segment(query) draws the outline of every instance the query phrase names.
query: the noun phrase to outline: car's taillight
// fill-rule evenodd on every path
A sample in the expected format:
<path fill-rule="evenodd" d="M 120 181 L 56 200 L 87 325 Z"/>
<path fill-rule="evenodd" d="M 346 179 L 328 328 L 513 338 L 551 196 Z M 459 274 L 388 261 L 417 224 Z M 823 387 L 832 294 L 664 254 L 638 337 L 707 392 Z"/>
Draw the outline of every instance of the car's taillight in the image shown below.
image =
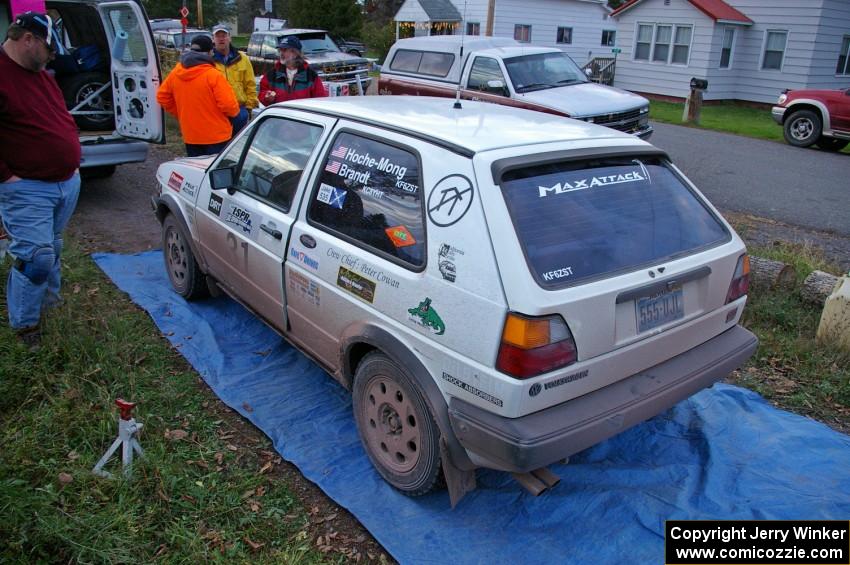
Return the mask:
<path fill-rule="evenodd" d="M 506 319 L 496 365 L 497 369 L 516 378 L 528 378 L 566 366 L 576 362 L 577 354 L 575 341 L 565 321 L 558 315 L 542 317 L 531 317 L 509 312 Z"/>
<path fill-rule="evenodd" d="M 748 293 L 750 277 L 750 263 L 748 255 L 744 254 L 739 257 L 734 274 L 727 293 L 726 304 L 738 299 Z"/>

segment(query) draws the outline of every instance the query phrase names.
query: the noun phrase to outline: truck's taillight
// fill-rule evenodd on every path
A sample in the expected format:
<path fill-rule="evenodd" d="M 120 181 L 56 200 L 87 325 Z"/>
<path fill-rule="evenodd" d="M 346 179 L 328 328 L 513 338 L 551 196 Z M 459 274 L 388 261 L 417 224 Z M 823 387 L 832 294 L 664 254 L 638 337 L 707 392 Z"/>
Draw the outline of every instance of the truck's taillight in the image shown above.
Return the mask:
<path fill-rule="evenodd" d="M 744 254 L 739 257 L 734 274 L 727 293 L 726 304 L 738 299 L 748 293 L 750 277 L 750 262 L 747 254 Z"/>
<path fill-rule="evenodd" d="M 542 317 L 530 317 L 510 312 L 506 318 L 502 339 L 495 368 L 516 378 L 528 378 L 572 364 L 578 360 L 575 341 L 565 321 L 558 315 Z"/>

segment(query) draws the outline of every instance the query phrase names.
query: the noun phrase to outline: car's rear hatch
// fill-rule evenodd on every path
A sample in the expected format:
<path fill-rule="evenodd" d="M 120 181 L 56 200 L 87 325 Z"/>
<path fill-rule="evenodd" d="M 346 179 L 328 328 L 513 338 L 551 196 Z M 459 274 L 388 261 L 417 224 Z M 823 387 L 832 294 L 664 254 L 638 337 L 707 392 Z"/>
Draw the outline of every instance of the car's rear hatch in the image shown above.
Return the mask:
<path fill-rule="evenodd" d="M 506 152 L 476 155 L 476 172 L 510 311 L 529 316 L 561 315 L 574 337 L 578 361 L 529 380 L 529 387 L 538 382 L 547 394 L 538 394 L 530 387 L 523 412 L 529 412 L 573 398 L 629 376 L 678 355 L 736 325 L 744 300 L 725 302 L 739 257 L 745 251 L 742 242 L 704 199 L 669 162 L 661 151 L 646 145 L 560 151 L 505 158 Z"/>

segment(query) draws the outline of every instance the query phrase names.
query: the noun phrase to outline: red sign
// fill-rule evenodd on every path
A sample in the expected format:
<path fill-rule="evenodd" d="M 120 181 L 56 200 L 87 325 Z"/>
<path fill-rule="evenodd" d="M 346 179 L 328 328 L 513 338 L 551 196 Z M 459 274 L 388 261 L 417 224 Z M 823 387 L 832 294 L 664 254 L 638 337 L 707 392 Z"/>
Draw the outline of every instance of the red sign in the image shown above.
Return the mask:
<path fill-rule="evenodd" d="M 181 22 L 181 24 L 184 29 L 184 32 L 188 24 L 189 23 L 187 18 L 185 17 L 184 17 L 180 20 Z"/>
<path fill-rule="evenodd" d="M 385 232 L 396 248 L 414 245 L 416 241 L 414 237 L 405 226 L 401 225 L 384 229 Z"/>
<path fill-rule="evenodd" d="M 182 6 L 180 10 L 180 14 L 183 18 L 187 18 L 189 14 L 189 10 L 186 6 Z"/>

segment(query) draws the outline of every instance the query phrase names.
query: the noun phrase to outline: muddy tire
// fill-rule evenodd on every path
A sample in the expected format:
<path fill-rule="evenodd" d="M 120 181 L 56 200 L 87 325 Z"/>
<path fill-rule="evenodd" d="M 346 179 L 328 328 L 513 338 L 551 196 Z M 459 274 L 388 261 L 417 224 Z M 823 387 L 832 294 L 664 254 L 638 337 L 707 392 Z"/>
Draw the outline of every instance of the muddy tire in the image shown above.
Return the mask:
<path fill-rule="evenodd" d="M 391 485 L 406 495 L 415 497 L 426 494 L 441 484 L 441 473 L 439 439 L 440 433 L 423 395 L 415 381 L 400 367 L 382 353 L 371 353 L 363 359 L 356 371 L 353 390 L 353 410 L 361 440 L 372 463 L 382 477 Z"/>
<path fill-rule="evenodd" d="M 187 300 L 195 300 L 207 297 L 209 293 L 204 276 L 196 261 L 188 238 L 179 224 L 172 214 L 168 214 L 162 224 L 162 244 L 165 267 L 170 281 L 175 291 Z"/>

